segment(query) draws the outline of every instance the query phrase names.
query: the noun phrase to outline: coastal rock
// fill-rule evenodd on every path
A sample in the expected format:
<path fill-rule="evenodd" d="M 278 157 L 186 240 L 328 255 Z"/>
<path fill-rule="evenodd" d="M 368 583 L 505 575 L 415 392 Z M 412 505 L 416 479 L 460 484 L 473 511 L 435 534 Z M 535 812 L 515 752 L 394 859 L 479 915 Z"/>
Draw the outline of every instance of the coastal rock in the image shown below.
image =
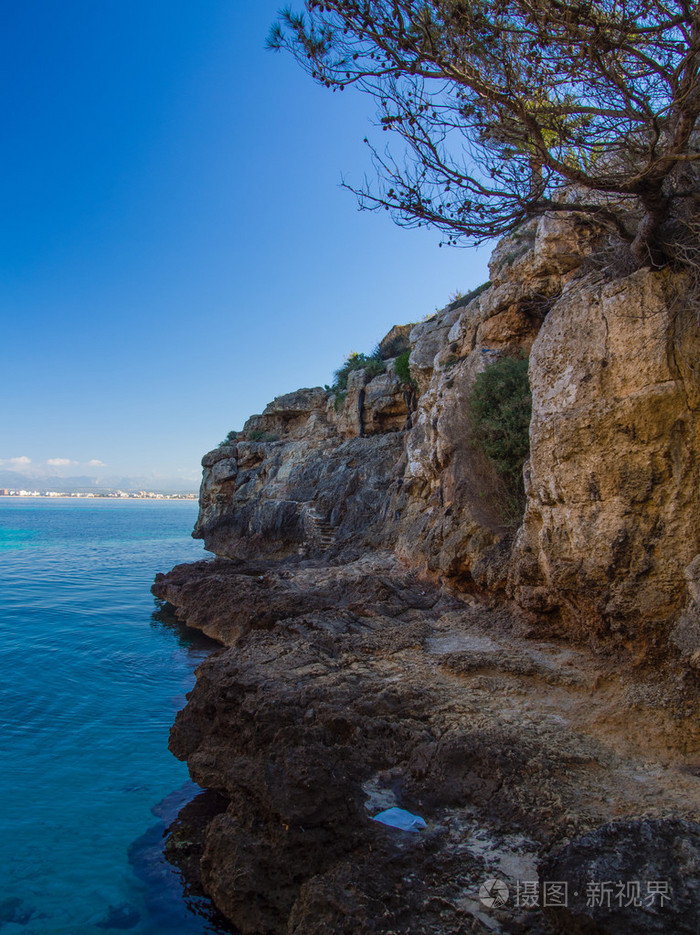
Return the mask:
<path fill-rule="evenodd" d="M 410 334 L 414 325 L 407 324 L 393 326 L 380 342 L 378 346 L 379 352 L 383 360 L 389 360 L 411 350 Z"/>
<path fill-rule="evenodd" d="M 411 352 L 409 359 L 410 370 L 419 387 L 419 393 L 422 394 L 429 384 L 434 365 L 435 357 L 445 344 L 449 331 L 459 316 L 459 311 L 449 306 L 427 320 L 416 325 L 410 333 Z"/>
<path fill-rule="evenodd" d="M 532 348 L 530 372 L 533 400 L 527 510 L 512 558 L 511 585 L 516 601 L 534 585 L 543 588 L 551 605 L 556 605 L 569 632 L 613 635 L 639 653 L 663 638 L 671 621 L 677 619 L 687 599 L 683 572 L 697 553 L 700 536 L 700 512 L 697 508 L 697 464 L 700 451 L 700 425 L 687 382 L 675 361 L 698 355 L 698 337 L 678 319 L 688 312 L 669 313 L 670 297 L 680 284 L 667 274 L 642 270 L 623 280 L 609 283 L 594 275 L 577 281 L 551 309 Z"/>
<path fill-rule="evenodd" d="M 237 458 L 238 452 L 236 446 L 222 445 L 204 455 L 201 462 L 203 468 L 208 469 L 212 468 L 217 462 L 224 460 Z"/>
<path fill-rule="evenodd" d="M 692 665 L 698 604 L 687 595 L 683 573 L 700 549 L 700 514 L 692 465 L 700 455 L 697 376 L 690 364 L 700 353 L 681 274 L 644 271 L 609 282 L 599 272 L 581 276 L 579 266 L 592 249 L 594 232 L 570 219 L 543 217 L 503 240 L 492 255 L 490 283 L 455 301 L 424 323 L 394 328 L 379 347 L 391 354 L 410 342 L 409 367 L 417 389 L 402 385 L 389 358 L 386 372 L 371 379 L 366 369 L 350 372 L 344 395 L 312 387 L 279 397 L 246 424 L 235 445 L 206 454 L 196 534 L 214 554 L 236 559 L 310 557 L 318 554 L 359 556 L 364 548 L 393 548 L 399 557 L 420 572 L 491 601 L 511 599 L 543 625 L 574 636 L 627 647 L 633 657 L 681 647 L 687 665 Z M 529 354 L 533 403 L 530 458 L 525 470 L 527 505 L 524 522 L 507 507 L 509 492 L 474 440 L 468 403 L 478 374 L 502 356 Z"/>
<path fill-rule="evenodd" d="M 206 548 L 223 557 L 238 559 L 269 557 L 309 556 L 327 551 L 354 554 L 367 547 L 385 547 L 391 542 L 394 521 L 391 506 L 393 488 L 400 477 L 403 454 L 403 433 L 394 433 L 344 440 L 336 436 L 334 446 L 329 446 L 322 436 L 271 443 L 238 442 L 238 460 L 224 459 L 205 469 L 200 494 L 200 512 L 193 536 L 204 539 Z"/>
<path fill-rule="evenodd" d="M 349 372 L 347 379 L 347 387 L 345 393 L 333 398 L 328 407 L 328 413 L 340 436 L 344 439 L 352 438 L 364 435 L 363 428 L 365 419 L 364 410 L 365 387 L 369 381 L 369 376 L 364 369 Z"/>
<path fill-rule="evenodd" d="M 327 401 L 327 394 L 321 387 L 301 389 L 276 398 L 266 406 L 261 416 L 255 417 L 258 430 L 286 437 L 299 437 L 312 433 L 323 425 Z"/>
<path fill-rule="evenodd" d="M 498 245 L 491 262 L 491 281 L 419 324 L 394 328 L 379 345 L 386 371 L 353 370 L 344 392 L 309 388 L 279 397 L 248 421 L 234 442 L 205 455 L 196 535 L 217 558 L 158 575 L 153 593 L 223 646 L 205 662 L 171 733 L 172 752 L 187 761 L 193 780 L 220 796 L 215 814 L 203 816 L 186 862 L 223 914 L 244 934 L 403 933 L 446 935 L 461 933 L 627 933 L 619 920 L 572 903 L 567 916 L 512 901 L 499 908 L 482 900 L 485 881 L 502 879 L 512 895 L 556 873 L 581 883 L 595 869 L 588 858 L 598 847 L 605 873 L 659 873 L 694 858 L 700 796 L 697 676 L 700 666 L 700 512 L 697 508 L 699 332 L 682 274 L 644 270 L 614 280 L 595 268 L 595 231 L 561 215 L 534 220 Z M 528 355 L 533 401 L 524 519 L 509 508 L 509 493 L 474 439 L 469 402 L 477 376 L 501 357 Z M 426 830 L 410 835 L 372 821 L 375 814 L 395 804 L 424 818 Z M 634 923 L 670 935 L 689 930 L 685 895 L 677 915 L 640 914 Z M 396 376 L 395 356 L 409 350 L 410 382 Z"/>
<path fill-rule="evenodd" d="M 507 562 L 515 519 L 504 507 L 509 497 L 503 483 L 474 440 L 468 403 L 477 375 L 501 356 L 528 355 L 545 317 L 590 248 L 591 230 L 562 219 L 545 218 L 527 225 L 499 244 L 490 263 L 491 282 L 447 307 L 433 319 L 416 326 L 412 332 L 411 372 L 419 386 L 417 408 L 406 443 L 406 468 L 400 505 L 401 517 L 396 548 L 402 558 L 427 573 L 477 593 L 504 596 L 509 572 Z"/>
<path fill-rule="evenodd" d="M 388 373 L 377 376 L 365 386 L 363 403 L 365 412 L 363 423 L 363 431 L 365 435 L 379 434 L 394 431 L 399 431 L 406 428 L 410 415 L 410 396 L 393 375 Z"/>
<path fill-rule="evenodd" d="M 572 842 L 545 861 L 541 869 L 541 880 L 566 882 L 570 894 L 567 906 L 548 907 L 547 913 L 567 935 L 627 935 L 695 935 L 700 929 L 700 882 L 697 871 L 700 861 L 700 823 L 660 818 L 651 820 L 613 822 Z"/>
<path fill-rule="evenodd" d="M 364 558 L 338 566 L 309 562 L 289 567 L 260 562 L 250 566 L 222 559 L 179 565 L 167 574 L 157 574 L 152 590 L 156 597 L 174 606 L 179 618 L 227 646 L 235 645 L 253 629 L 270 629 L 277 621 L 302 615 L 305 611 L 316 612 L 345 610 L 365 616 L 402 614 L 412 605 L 424 609 L 441 600 L 441 606 L 451 606 L 447 597 L 417 590 L 418 586 L 411 576 L 396 577 L 396 563 L 391 553 L 374 552 L 371 558 Z"/>
<path fill-rule="evenodd" d="M 619 705 L 621 691 L 631 697 L 638 687 L 586 651 L 526 638 L 520 625 L 507 614 L 470 605 L 404 571 L 388 552 L 340 566 L 286 563 L 246 568 L 249 589 L 239 591 L 242 568 L 223 561 L 180 567 L 159 580 L 157 592 L 178 604 L 181 616 L 227 643 L 198 668 L 196 684 L 171 733 L 171 751 L 187 761 L 193 780 L 218 794 L 226 809 L 207 819 L 199 867 L 202 884 L 220 910 L 242 933 L 329 932 L 451 934 L 491 931 L 497 923 L 503 932 L 548 931 L 545 918 L 516 907 L 496 916 L 478 901 L 480 888 L 493 875 L 505 879 L 515 893 L 518 881 L 537 879 L 537 859 L 560 840 L 580 837 L 616 817 L 696 816 L 700 779 L 687 771 L 679 751 L 689 743 L 688 721 L 675 723 L 664 701 L 647 697 L 633 709 Z M 426 819 L 427 830 L 413 835 L 372 822 L 373 815 L 396 804 Z M 234 598 L 247 607 L 243 622 Z"/>

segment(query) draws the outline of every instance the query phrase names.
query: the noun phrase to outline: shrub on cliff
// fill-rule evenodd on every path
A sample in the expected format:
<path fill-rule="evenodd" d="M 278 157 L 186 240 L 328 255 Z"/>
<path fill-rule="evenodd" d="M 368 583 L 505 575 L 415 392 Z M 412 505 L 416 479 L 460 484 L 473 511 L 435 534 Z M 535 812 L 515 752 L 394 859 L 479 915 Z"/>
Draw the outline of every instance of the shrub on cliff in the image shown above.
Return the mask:
<path fill-rule="evenodd" d="M 334 407 L 336 412 L 340 410 L 344 404 L 347 397 L 347 387 L 349 374 L 354 371 L 365 370 L 370 379 L 386 371 L 386 365 L 378 346 L 368 355 L 358 352 L 351 352 L 342 366 L 335 372 L 333 384 L 325 386 L 325 391 L 334 397 Z"/>
<path fill-rule="evenodd" d="M 528 377 L 528 358 L 501 357 L 477 375 L 470 399 L 470 410 L 475 439 L 506 486 L 508 500 L 502 511 L 509 520 L 517 521 L 521 518 L 525 503 L 525 494 L 523 480 L 523 465 L 529 454 L 529 427 L 531 415 L 532 400 Z"/>
<path fill-rule="evenodd" d="M 228 433 L 226 437 L 223 441 L 219 443 L 219 447 L 225 447 L 230 446 L 235 444 L 237 440 L 240 433 L 234 430 L 233 430 Z"/>
<path fill-rule="evenodd" d="M 369 355 L 352 351 L 342 366 L 334 373 L 334 381 L 330 389 L 336 394 L 347 390 L 348 377 L 351 372 L 362 369 L 366 371 L 370 379 L 386 371 L 386 365 L 377 348 L 376 349 Z"/>

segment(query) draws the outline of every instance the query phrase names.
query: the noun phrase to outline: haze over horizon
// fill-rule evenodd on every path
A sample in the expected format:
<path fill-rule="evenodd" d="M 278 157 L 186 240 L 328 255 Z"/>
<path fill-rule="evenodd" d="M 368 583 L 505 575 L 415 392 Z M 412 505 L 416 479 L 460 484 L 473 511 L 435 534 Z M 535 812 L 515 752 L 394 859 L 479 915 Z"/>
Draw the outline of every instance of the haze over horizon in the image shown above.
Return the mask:
<path fill-rule="evenodd" d="M 138 474 L 125 474 L 110 470 L 109 466 L 96 460 L 83 464 L 65 459 L 50 459 L 42 463 L 36 463 L 25 457 L 0 460 L 0 488 L 15 490 L 47 490 L 71 492 L 88 488 L 105 489 L 121 489 L 127 491 L 146 489 L 164 493 L 192 493 L 197 491 L 201 477 L 201 471 L 181 470 L 171 474 L 148 471 Z"/>
<path fill-rule="evenodd" d="M 362 137 L 374 134 L 372 101 L 350 91 L 335 95 L 318 88 L 289 57 L 265 51 L 265 39 L 279 0 L 189 3 L 69 1 L 61 6 L 38 0 L 6 9 L 2 46 L 2 99 L 7 143 L 0 157 L 0 186 L 8 220 L 1 235 L 0 300 L 4 308 L 0 469 L 30 476 L 161 477 L 198 485 L 200 456 L 275 396 L 303 386 L 324 385 L 351 350 L 369 351 L 393 324 L 420 319 L 446 303 L 455 290 L 467 291 L 486 279 L 488 251 L 440 249 L 438 233 L 400 230 L 385 214 L 359 213 L 353 197 L 338 186 L 342 177 L 359 182 L 372 168 Z"/>

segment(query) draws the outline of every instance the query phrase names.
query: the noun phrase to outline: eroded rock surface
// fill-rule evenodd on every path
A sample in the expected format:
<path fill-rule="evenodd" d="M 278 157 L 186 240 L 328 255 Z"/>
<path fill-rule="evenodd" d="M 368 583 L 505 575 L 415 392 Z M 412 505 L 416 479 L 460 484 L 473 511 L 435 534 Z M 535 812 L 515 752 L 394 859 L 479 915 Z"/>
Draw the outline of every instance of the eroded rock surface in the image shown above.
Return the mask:
<path fill-rule="evenodd" d="M 208 824 L 201 862 L 201 880 L 217 906 L 243 933 L 284 932 L 426 933 L 554 931 L 552 921 L 539 912 L 511 904 L 496 913 L 479 902 L 479 887 L 492 876 L 504 880 L 514 894 L 520 881 L 536 881 L 538 860 L 554 846 L 575 840 L 612 820 L 667 817 L 698 820 L 700 791 L 697 733 L 690 696 L 682 684 L 650 683 L 616 673 L 614 665 L 568 643 L 535 640 L 527 627 L 504 611 L 491 611 L 422 582 L 386 554 L 344 565 L 250 566 L 223 561 L 179 567 L 156 583 L 156 593 L 178 605 L 182 616 L 228 644 L 199 667 L 196 686 L 171 733 L 171 749 L 188 763 L 194 781 L 224 797 L 229 805 Z M 381 826 L 371 817 L 394 804 L 425 817 L 427 830 L 416 835 Z"/>
<path fill-rule="evenodd" d="M 391 497 L 400 478 L 403 449 L 403 433 L 391 433 L 371 438 L 334 439 L 334 445 L 317 436 L 274 442 L 238 442 L 235 461 L 229 454 L 215 462 L 218 452 L 213 452 L 204 459 L 214 464 L 205 467 L 195 535 L 204 539 L 206 548 L 228 558 L 247 559 L 262 556 L 281 558 L 292 556 L 302 557 L 329 551 L 357 554 L 364 549 L 386 546 L 392 541 L 394 520 Z"/>
<path fill-rule="evenodd" d="M 525 883 L 540 900 L 546 873 L 562 873 L 573 891 L 595 872 L 648 875 L 644 843 L 655 828 L 669 847 L 653 855 L 659 873 L 675 853 L 694 854 L 700 807 L 697 676 L 700 666 L 700 511 L 698 507 L 698 327 L 679 273 L 641 271 L 614 282 L 581 264 L 594 247 L 594 233 L 568 219 L 544 217 L 503 241 L 492 257 L 491 282 L 415 326 L 396 326 L 379 345 L 386 372 L 351 371 L 343 395 L 313 387 L 281 396 L 247 422 L 235 442 L 206 454 L 196 534 L 217 557 L 158 576 L 153 592 L 176 607 L 179 617 L 221 642 L 222 648 L 198 669 L 197 684 L 172 730 L 171 745 L 198 783 L 220 796 L 221 809 L 205 818 L 185 861 L 225 916 L 246 934 L 285 933 L 615 933 L 685 931 L 697 893 L 691 882 L 675 879 L 679 911 L 606 915 L 574 900 L 562 913 L 519 898 Z M 533 400 L 530 461 L 525 466 L 527 505 L 522 523 L 505 514 L 502 484 L 474 442 L 468 403 L 477 375 L 502 355 L 528 354 Z M 423 815 L 428 829 L 415 835 L 382 826 L 371 818 L 393 804 Z M 480 898 L 481 885 L 494 878 L 508 884 L 510 901 L 499 907 Z M 586 864 L 592 842 L 614 844 L 607 864 Z M 401 383 L 395 359 L 408 351 L 411 383 Z"/>
<path fill-rule="evenodd" d="M 700 929 L 700 824 L 676 819 L 645 820 L 613 822 L 563 847 L 543 864 L 542 873 L 550 880 L 568 880 L 572 889 L 570 903 L 566 908 L 550 907 L 548 912 L 563 929 L 572 935 L 585 935 L 591 931 L 608 935 L 650 935 L 671 932 L 681 935 L 695 935 Z M 599 885 L 592 887 L 590 881 L 597 881 Z"/>
<path fill-rule="evenodd" d="M 279 397 L 247 423 L 238 443 L 206 454 L 196 534 L 218 555 L 239 559 L 331 556 L 359 557 L 365 549 L 391 549 L 413 569 L 489 600 L 510 598 L 547 629 L 624 648 L 631 658 L 681 656 L 684 664 L 698 667 L 700 621 L 691 562 L 700 554 L 697 466 L 700 450 L 697 312 L 683 300 L 687 289 L 680 274 L 644 270 L 610 282 L 600 273 L 581 274 L 580 265 L 591 248 L 592 233 L 566 219 L 541 219 L 501 242 L 491 261 L 491 282 L 416 326 L 395 327 L 380 345 L 385 356 L 408 350 L 413 386 L 402 385 L 390 356 L 384 373 L 371 379 L 363 369 L 349 373 L 347 393 L 336 398 L 319 387 Z M 525 466 L 527 507 L 522 527 L 502 509 L 508 493 L 474 441 L 468 402 L 478 373 L 503 354 L 529 354 L 533 405 L 530 462 Z"/>
<path fill-rule="evenodd" d="M 553 306 L 532 348 L 530 371 L 533 400 L 527 513 L 514 552 L 511 574 L 516 600 L 535 609 L 557 608 L 570 632 L 615 633 L 639 654 L 657 641 L 664 646 L 670 624 L 677 619 L 688 598 L 684 571 L 697 554 L 700 535 L 697 468 L 700 449 L 700 422 L 696 403 L 697 379 L 680 361 L 700 360 L 699 334 L 688 327 L 670 309 L 677 283 L 667 274 L 643 270 L 621 281 L 605 282 L 600 275 L 575 281 Z"/>

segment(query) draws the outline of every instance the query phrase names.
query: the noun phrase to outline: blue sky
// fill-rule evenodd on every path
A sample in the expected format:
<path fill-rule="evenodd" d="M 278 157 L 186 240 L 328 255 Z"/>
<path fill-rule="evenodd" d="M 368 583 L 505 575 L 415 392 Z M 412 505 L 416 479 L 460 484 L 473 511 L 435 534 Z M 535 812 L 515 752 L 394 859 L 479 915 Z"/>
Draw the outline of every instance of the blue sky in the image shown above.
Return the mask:
<path fill-rule="evenodd" d="M 265 51 L 265 37 L 281 3 L 264 0 L 63 0 L 24 0 L 4 7 L 0 62 L 4 140 L 0 153 L 0 187 L 4 222 L 0 230 L 1 353 L 0 464 L 31 471 L 186 478 L 196 483 L 201 455 L 275 396 L 296 388 L 327 383 L 350 350 L 369 351 L 393 324 L 419 319 L 446 303 L 455 289 L 466 291 L 487 279 L 488 250 L 439 249 L 438 233 L 400 230 L 385 214 L 359 213 L 353 196 L 339 187 L 341 176 L 358 183 L 371 168 L 363 137 L 372 134 L 372 100 L 351 91 L 334 94 L 316 86 L 288 56 Z"/>

